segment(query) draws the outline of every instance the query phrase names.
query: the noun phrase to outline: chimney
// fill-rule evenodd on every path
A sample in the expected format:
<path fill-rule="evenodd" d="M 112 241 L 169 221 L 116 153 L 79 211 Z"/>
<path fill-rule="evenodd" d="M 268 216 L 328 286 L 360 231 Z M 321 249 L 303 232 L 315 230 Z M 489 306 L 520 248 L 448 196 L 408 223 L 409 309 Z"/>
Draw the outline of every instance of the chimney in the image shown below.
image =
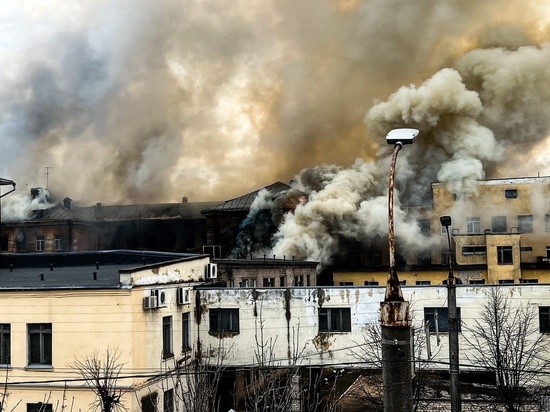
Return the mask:
<path fill-rule="evenodd" d="M 188 197 L 182 197 L 182 203 L 184 204 L 188 204 Z"/>
<path fill-rule="evenodd" d="M 72 201 L 73 200 L 68 197 L 67 197 L 63 199 L 63 207 L 70 210 L 71 209 Z"/>

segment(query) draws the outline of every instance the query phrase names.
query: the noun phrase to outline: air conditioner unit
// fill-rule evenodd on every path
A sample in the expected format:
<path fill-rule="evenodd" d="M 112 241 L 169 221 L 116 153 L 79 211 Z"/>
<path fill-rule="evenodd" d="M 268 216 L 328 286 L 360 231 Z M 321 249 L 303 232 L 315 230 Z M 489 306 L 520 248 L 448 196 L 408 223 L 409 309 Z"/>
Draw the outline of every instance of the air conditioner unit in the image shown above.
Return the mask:
<path fill-rule="evenodd" d="M 177 299 L 178 305 L 182 305 L 191 303 L 190 302 L 190 289 L 186 288 L 178 288 L 177 291 Z"/>
<path fill-rule="evenodd" d="M 146 310 L 153 309 L 157 307 L 157 296 L 148 296 L 143 298 L 143 306 L 144 310 Z"/>
<path fill-rule="evenodd" d="M 157 307 L 166 307 L 167 305 L 167 294 L 164 290 L 160 290 L 156 289 L 158 290 L 152 290 L 151 292 L 151 296 L 155 296 L 157 299 Z"/>
<path fill-rule="evenodd" d="M 212 279 L 217 278 L 217 264 L 215 263 L 208 263 L 206 267 L 206 278 L 208 279 Z"/>

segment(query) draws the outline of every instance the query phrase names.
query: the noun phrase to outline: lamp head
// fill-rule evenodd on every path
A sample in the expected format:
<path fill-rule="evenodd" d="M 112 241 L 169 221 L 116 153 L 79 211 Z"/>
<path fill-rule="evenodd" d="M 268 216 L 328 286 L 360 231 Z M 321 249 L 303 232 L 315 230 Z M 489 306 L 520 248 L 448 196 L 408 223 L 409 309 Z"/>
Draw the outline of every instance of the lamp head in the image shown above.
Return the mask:
<path fill-rule="evenodd" d="M 441 225 L 445 227 L 448 227 L 452 225 L 452 220 L 450 216 L 441 216 L 440 219 Z"/>
<path fill-rule="evenodd" d="M 400 128 L 398 129 L 394 129 L 389 132 L 386 136 L 386 140 L 388 144 L 398 145 L 397 144 L 403 145 L 408 144 L 412 144 L 415 138 L 419 134 L 419 130 L 410 128 Z"/>

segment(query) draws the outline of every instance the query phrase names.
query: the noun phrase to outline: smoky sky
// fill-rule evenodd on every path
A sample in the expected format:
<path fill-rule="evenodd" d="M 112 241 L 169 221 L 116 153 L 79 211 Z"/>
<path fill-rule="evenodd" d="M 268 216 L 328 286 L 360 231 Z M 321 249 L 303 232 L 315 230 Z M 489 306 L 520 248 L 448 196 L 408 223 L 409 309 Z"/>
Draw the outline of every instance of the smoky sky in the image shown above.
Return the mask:
<path fill-rule="evenodd" d="M 402 196 L 414 196 L 416 185 L 458 176 L 466 182 L 476 178 L 540 171 L 542 166 L 533 161 L 514 168 L 509 159 L 531 158 L 531 150 L 540 150 L 548 133 L 549 59 L 547 15 L 540 1 L 447 1 L 363 0 L 228 2 L 135 0 L 35 2 L 29 0 L 0 6 L 0 106 L 1 176 L 16 181 L 19 192 L 46 184 L 46 167 L 50 167 L 47 187 L 58 199 L 67 196 L 84 203 L 152 203 L 177 201 L 186 195 L 190 201 L 221 200 L 234 197 L 277 181 L 288 182 L 304 169 L 363 170 L 357 159 L 385 166 L 384 135 L 391 127 L 407 125 L 422 129 L 419 144 L 403 153 L 400 188 Z M 325 182 L 317 190 L 332 182 L 323 172 Z"/>

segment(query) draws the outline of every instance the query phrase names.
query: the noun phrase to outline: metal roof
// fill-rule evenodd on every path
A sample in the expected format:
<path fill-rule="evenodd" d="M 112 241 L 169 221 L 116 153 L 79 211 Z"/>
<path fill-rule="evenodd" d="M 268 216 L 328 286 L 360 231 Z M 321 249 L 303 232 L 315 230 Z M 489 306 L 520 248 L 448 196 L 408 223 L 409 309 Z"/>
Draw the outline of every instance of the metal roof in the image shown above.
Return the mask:
<path fill-rule="evenodd" d="M 111 289 L 120 287 L 120 277 L 119 272 L 125 272 L 140 269 L 146 265 L 166 263 L 184 258 L 193 259 L 202 256 L 195 254 L 114 250 L 110 251 L 76 252 L 68 253 L 46 253 L 0 254 L 0 290 L 36 290 L 59 289 Z"/>
<path fill-rule="evenodd" d="M 245 211 L 249 210 L 253 202 L 260 191 L 260 190 L 265 189 L 271 193 L 275 197 L 292 189 L 292 187 L 279 181 L 278 182 L 236 198 L 228 200 L 223 203 L 209 209 L 203 210 L 203 213 L 217 212 L 222 211 Z"/>

